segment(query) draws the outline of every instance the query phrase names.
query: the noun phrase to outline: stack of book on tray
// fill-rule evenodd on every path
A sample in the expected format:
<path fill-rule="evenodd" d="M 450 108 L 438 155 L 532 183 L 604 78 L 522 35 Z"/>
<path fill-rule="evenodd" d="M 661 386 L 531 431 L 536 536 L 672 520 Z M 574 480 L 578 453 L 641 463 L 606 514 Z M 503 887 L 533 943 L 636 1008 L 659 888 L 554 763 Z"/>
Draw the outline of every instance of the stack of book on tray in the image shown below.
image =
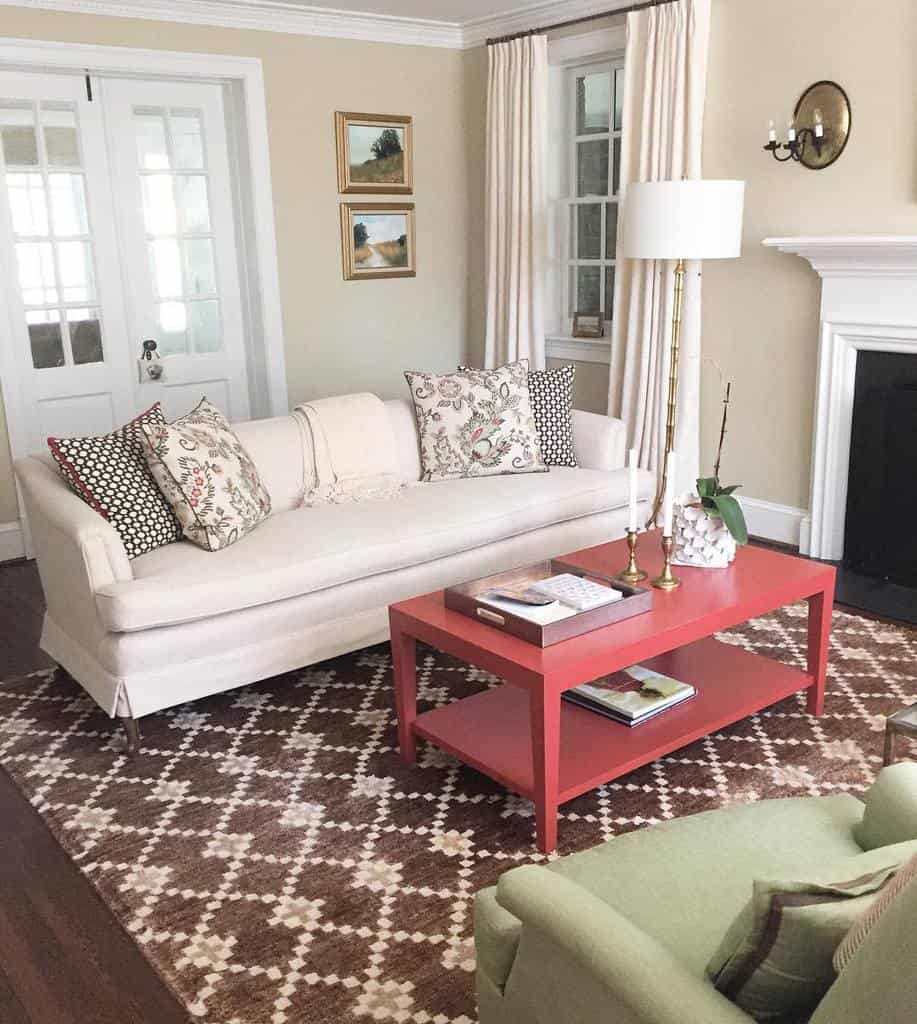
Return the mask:
<path fill-rule="evenodd" d="M 536 623 L 546 625 L 620 600 L 624 597 L 621 591 L 569 573 L 565 573 L 534 581 L 523 589 L 494 588 L 484 592 L 480 598 L 483 603 Z"/>
<path fill-rule="evenodd" d="M 564 699 L 629 726 L 635 726 L 695 696 L 697 691 L 692 685 L 658 673 L 639 665 L 635 665 L 589 683 L 580 685 L 563 693 Z"/>

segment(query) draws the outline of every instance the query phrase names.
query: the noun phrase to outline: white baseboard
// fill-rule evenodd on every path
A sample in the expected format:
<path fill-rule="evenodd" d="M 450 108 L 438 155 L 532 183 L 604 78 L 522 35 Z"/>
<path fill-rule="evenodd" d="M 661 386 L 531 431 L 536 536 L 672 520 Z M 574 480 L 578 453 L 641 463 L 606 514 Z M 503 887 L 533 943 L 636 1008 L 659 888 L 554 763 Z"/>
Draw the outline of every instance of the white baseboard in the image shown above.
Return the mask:
<path fill-rule="evenodd" d="M 799 547 L 802 523 L 808 516 L 808 512 L 803 509 L 771 502 L 764 500 L 740 496 L 740 501 L 745 514 L 749 535 Z"/>
<path fill-rule="evenodd" d="M 24 557 L 25 550 L 23 537 L 19 522 L 0 523 L 0 562 L 8 561 Z"/>

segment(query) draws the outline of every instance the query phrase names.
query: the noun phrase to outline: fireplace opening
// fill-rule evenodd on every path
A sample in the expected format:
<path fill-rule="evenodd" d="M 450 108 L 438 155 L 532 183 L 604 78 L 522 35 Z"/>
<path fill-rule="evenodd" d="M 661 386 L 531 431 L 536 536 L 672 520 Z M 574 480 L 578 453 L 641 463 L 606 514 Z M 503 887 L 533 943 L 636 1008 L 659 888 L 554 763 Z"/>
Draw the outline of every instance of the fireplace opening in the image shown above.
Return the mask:
<path fill-rule="evenodd" d="M 843 602 L 884 615 L 917 622 L 917 354 L 861 350 L 857 355 L 844 541 L 844 552 L 839 575 L 839 597 Z"/>

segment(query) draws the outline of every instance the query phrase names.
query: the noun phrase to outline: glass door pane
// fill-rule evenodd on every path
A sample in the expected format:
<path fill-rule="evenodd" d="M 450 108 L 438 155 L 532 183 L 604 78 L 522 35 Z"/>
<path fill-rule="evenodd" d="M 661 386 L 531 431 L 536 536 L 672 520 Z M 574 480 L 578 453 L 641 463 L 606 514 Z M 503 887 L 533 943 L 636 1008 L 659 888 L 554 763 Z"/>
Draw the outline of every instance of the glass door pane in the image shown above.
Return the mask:
<path fill-rule="evenodd" d="M 121 81 L 106 83 L 110 144 L 113 152 L 131 300 L 133 343 L 138 353 L 144 339 L 155 340 L 162 374 L 153 380 L 142 365 L 138 378 L 138 408 L 160 399 L 168 416 L 184 414 L 205 394 L 231 418 L 248 418 L 249 401 L 233 185 L 222 87 L 210 83 Z"/>
<path fill-rule="evenodd" d="M 18 268 L 18 280 L 33 368 L 42 370 L 104 361 L 104 334 L 96 283 L 94 247 L 87 209 L 85 173 L 81 159 L 76 105 L 39 100 L 0 104 L 0 134 L 6 195 Z"/>

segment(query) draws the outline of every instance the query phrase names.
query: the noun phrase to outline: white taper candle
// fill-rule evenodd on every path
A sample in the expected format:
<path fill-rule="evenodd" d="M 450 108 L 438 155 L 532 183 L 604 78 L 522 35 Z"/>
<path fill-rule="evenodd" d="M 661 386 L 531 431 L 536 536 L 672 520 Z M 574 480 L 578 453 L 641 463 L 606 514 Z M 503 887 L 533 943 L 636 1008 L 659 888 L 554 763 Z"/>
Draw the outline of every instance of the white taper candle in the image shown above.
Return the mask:
<path fill-rule="evenodd" d="M 637 521 L 637 451 L 633 448 L 629 450 L 628 460 L 629 480 L 629 531 L 634 533 L 638 530 Z"/>
<path fill-rule="evenodd" d="M 671 538 L 673 529 L 675 483 L 675 463 L 676 455 L 675 451 L 669 451 L 666 462 L 666 488 L 664 496 L 663 513 L 663 535 Z"/>

